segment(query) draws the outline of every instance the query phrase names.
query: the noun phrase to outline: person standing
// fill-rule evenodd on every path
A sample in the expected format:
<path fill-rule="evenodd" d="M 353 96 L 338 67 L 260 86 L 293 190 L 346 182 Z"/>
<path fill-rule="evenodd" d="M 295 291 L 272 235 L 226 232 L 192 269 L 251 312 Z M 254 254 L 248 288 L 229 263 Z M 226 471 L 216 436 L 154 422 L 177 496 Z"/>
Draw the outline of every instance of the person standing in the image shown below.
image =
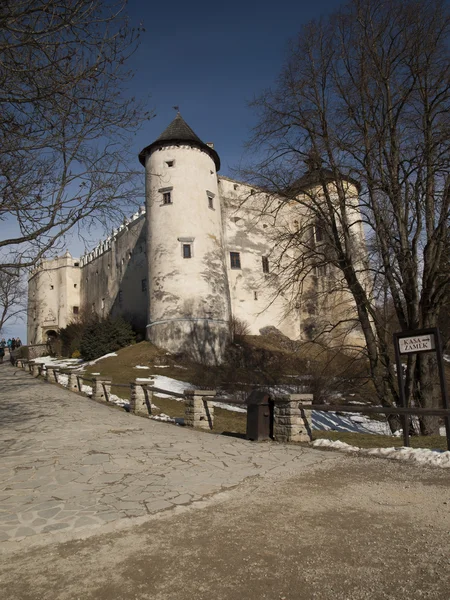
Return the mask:
<path fill-rule="evenodd" d="M 4 359 L 5 351 L 5 346 L 1 346 L 0 344 L 0 364 L 2 364 Z"/>
<path fill-rule="evenodd" d="M 12 341 L 10 337 L 7 341 L 7 347 L 9 351 L 10 353 L 11 351 L 11 347 Z"/>

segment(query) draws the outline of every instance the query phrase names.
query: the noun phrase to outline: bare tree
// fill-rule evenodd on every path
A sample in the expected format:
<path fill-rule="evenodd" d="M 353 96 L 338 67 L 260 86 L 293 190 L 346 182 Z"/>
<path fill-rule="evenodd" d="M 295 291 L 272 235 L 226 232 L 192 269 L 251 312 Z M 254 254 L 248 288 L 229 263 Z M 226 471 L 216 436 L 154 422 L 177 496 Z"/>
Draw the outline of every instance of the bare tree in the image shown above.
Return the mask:
<path fill-rule="evenodd" d="M 26 309 L 26 290 L 25 285 L 19 276 L 19 272 L 10 270 L 9 272 L 5 271 L 0 271 L 0 334 L 3 333 L 6 325 L 14 323 L 25 315 Z"/>
<path fill-rule="evenodd" d="M 131 27 L 125 13 L 126 1 L 111 2 L 100 0 L 5 0 L 0 7 L 0 216 L 9 234 L 0 243 L 0 269 L 33 265 L 76 224 L 83 231 L 97 219 L 107 225 L 122 215 L 123 210 L 129 210 L 130 201 L 136 201 L 136 173 L 128 164 L 129 137 L 149 114 L 125 92 L 132 74 L 125 69 L 125 64 L 136 48 L 140 30 Z M 15 264 L 7 258 L 12 254 L 19 260 Z"/>
<path fill-rule="evenodd" d="M 448 5 L 440 0 L 354 0 L 322 21 L 309 23 L 291 45 L 290 54 L 275 89 L 268 91 L 254 102 L 260 117 L 251 145 L 264 157 L 246 173 L 255 182 L 298 206 L 305 217 L 299 229 L 279 238 L 291 277 L 284 280 L 293 289 L 312 265 L 331 265 L 334 273 L 351 292 L 364 336 L 372 375 L 379 399 L 385 404 L 399 401 L 392 357 L 392 343 L 379 305 L 390 302 L 402 331 L 435 326 L 443 306 L 449 301 L 450 287 L 449 250 L 450 162 L 450 55 L 449 48 L 450 18 Z M 420 406 L 433 407 L 439 403 L 435 360 L 432 354 L 421 354 L 407 360 L 407 394 Z M 355 245 L 355 229 L 363 227 L 367 239 L 368 257 L 361 256 Z M 311 242 L 311 227 L 319 223 L 324 239 L 318 246 Z M 437 420 L 431 418 L 421 420 L 422 433 L 436 432 Z M 276 210 L 269 200 L 263 210 Z M 307 175 L 303 176 L 305 160 L 310 164 Z M 293 245 L 302 251 L 287 253 Z M 354 195 L 358 185 L 359 198 Z"/>

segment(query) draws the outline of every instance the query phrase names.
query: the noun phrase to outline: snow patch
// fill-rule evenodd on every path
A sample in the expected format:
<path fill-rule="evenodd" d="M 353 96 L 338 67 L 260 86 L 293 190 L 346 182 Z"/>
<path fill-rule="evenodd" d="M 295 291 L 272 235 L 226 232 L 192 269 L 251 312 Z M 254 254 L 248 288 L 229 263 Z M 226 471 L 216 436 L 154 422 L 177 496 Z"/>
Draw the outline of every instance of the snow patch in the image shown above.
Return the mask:
<path fill-rule="evenodd" d="M 113 357 L 117 356 L 117 353 L 116 353 L 112 352 L 114 353 L 109 353 L 102 356 L 92 361 L 90 361 L 86 364 L 91 365 L 96 364 L 97 362 L 106 358 Z"/>
<path fill-rule="evenodd" d="M 312 442 L 312 447 L 324 447 L 338 450 L 349 453 L 356 453 L 371 456 L 379 456 L 391 459 L 417 463 L 423 465 L 428 465 L 443 468 L 450 468 L 450 451 L 444 451 L 416 448 L 408 448 L 404 447 L 396 448 L 392 447 L 388 448 L 361 448 L 338 441 L 333 441 L 322 439 Z"/>
<path fill-rule="evenodd" d="M 184 425 L 184 418 L 174 418 L 164 413 L 159 414 L 161 415 L 151 415 L 149 418 L 156 421 L 159 421 L 172 423 L 178 425 Z"/>
<path fill-rule="evenodd" d="M 150 367 L 148 366 L 137 365 L 132 368 L 139 369 L 150 369 Z"/>

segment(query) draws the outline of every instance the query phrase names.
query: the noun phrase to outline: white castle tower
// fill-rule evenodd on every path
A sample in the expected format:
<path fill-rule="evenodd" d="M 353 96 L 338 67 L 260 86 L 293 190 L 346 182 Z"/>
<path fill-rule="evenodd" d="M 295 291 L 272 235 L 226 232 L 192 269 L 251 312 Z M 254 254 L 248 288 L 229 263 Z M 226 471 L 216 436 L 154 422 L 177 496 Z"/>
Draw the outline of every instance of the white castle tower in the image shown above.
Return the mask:
<path fill-rule="evenodd" d="M 144 149 L 138 156 L 146 171 L 147 237 L 149 299 L 147 338 L 157 345 L 174 352 L 185 352 L 197 360 L 210 364 L 221 362 L 229 335 L 230 303 L 223 237 L 222 217 L 217 178 L 220 162 L 217 152 L 198 137 L 179 114 L 158 139 Z"/>

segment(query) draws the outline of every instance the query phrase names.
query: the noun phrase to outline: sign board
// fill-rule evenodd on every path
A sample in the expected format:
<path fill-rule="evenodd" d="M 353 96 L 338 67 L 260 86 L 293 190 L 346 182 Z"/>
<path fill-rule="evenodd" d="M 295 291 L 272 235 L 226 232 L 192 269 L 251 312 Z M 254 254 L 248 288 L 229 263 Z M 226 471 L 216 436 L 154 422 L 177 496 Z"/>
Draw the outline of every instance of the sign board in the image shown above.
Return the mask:
<path fill-rule="evenodd" d="M 448 404 L 441 339 L 438 327 L 418 330 L 394 333 L 393 337 L 399 389 L 399 394 L 402 406 L 408 408 L 403 377 L 402 355 L 409 355 L 415 353 L 430 352 L 435 352 L 437 361 L 443 405 L 444 409 L 448 409 Z M 403 431 L 404 445 L 409 447 L 409 417 L 406 413 L 403 417 Z M 450 450 L 450 416 L 444 416 L 448 449 Z"/>
<path fill-rule="evenodd" d="M 432 351 L 436 349 L 435 337 L 434 333 L 429 333 L 427 334 L 417 335 L 413 335 L 406 337 L 399 337 L 398 340 L 399 350 L 400 354 L 406 354 L 418 352 L 423 352 Z"/>

